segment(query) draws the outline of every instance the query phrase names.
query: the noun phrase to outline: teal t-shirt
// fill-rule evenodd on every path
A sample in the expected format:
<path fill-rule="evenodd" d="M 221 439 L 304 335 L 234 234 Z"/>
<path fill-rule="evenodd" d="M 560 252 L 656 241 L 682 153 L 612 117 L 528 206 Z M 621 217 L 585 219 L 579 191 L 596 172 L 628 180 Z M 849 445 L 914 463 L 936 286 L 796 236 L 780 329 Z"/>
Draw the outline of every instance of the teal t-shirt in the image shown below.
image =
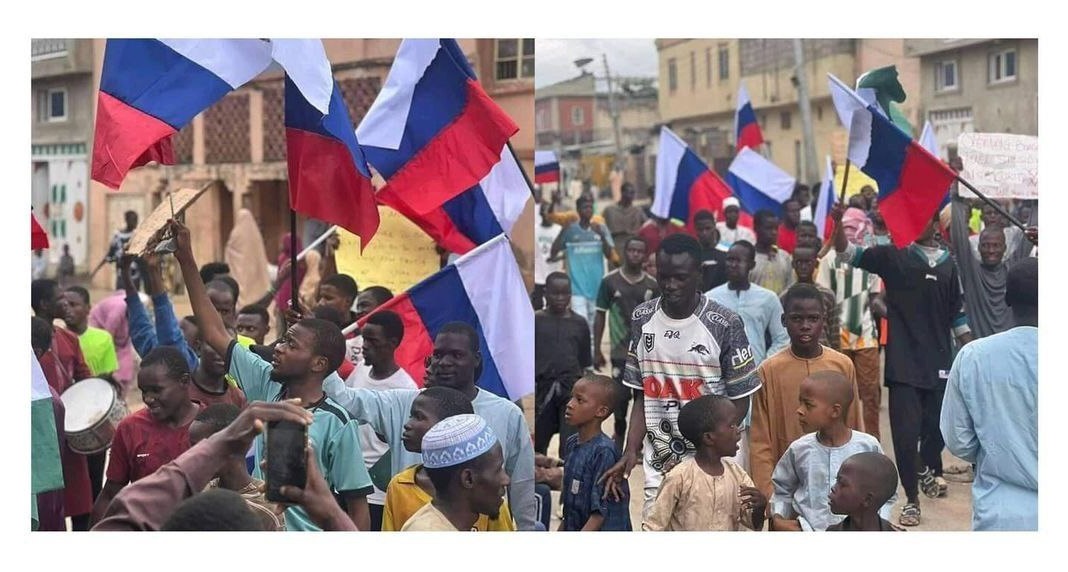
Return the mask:
<path fill-rule="evenodd" d="M 323 400 L 311 407 L 313 411 L 313 421 L 309 429 L 309 440 L 317 455 L 320 470 L 336 496 L 365 496 L 373 492 L 372 482 L 365 465 L 357 429 L 357 424 L 342 407 L 325 394 Z M 269 378 L 273 368 L 270 364 L 237 342 L 232 342 L 229 351 L 229 373 L 238 382 L 250 403 L 254 401 L 278 401 L 282 394 L 283 385 Z M 285 512 L 286 530 L 309 531 L 321 530 L 311 520 L 302 507 L 292 506 Z M 264 452 L 263 434 L 255 439 L 255 461 L 253 477 L 262 478 L 260 465 Z"/>

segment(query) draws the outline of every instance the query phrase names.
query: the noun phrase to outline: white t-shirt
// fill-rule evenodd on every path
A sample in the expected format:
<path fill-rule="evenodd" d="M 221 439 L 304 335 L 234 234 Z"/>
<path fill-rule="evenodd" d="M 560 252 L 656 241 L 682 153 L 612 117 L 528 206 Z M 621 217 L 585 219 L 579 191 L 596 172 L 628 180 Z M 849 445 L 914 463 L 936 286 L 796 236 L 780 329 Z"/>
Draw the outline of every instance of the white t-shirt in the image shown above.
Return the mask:
<path fill-rule="evenodd" d="M 551 254 L 551 248 L 553 243 L 562 230 L 561 226 L 556 224 L 546 227 L 541 224 L 540 215 L 536 215 L 535 228 L 535 239 L 537 252 L 535 258 L 535 284 L 545 284 L 546 278 L 550 273 L 563 270 L 563 260 L 551 263 L 547 261 Z"/>
<path fill-rule="evenodd" d="M 745 240 L 755 245 L 756 238 L 753 229 L 745 227 L 740 224 L 733 230 L 727 227 L 726 222 L 718 222 L 717 226 L 720 236 L 720 243 L 729 246 L 739 240 Z"/>
<path fill-rule="evenodd" d="M 346 339 L 346 355 L 352 364 L 358 367 L 363 365 L 362 354 L 362 348 L 363 342 L 362 335 L 358 335 L 351 338 Z"/>
<path fill-rule="evenodd" d="M 349 388 L 362 388 L 377 391 L 382 391 L 394 389 L 418 389 L 417 385 L 404 369 L 399 369 L 386 379 L 378 380 L 371 377 L 371 365 L 358 365 L 344 382 Z M 367 424 L 359 424 L 358 431 L 364 460 L 368 471 L 371 472 L 373 467 L 382 460 L 386 470 L 390 470 L 391 459 L 381 460 L 389 451 L 389 445 L 378 437 L 371 425 Z M 368 503 L 378 505 L 385 505 L 385 492 L 376 486 L 374 492 L 367 497 Z"/>

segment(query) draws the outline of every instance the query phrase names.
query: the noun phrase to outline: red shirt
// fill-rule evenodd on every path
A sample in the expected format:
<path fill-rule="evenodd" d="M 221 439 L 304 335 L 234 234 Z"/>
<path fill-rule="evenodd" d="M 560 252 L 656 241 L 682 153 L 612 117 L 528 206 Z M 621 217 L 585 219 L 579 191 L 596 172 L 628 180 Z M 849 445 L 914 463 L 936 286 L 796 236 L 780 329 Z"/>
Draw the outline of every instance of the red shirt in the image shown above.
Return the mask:
<path fill-rule="evenodd" d="M 235 405 L 239 408 L 244 409 L 247 404 L 247 400 L 242 390 L 231 383 L 227 381 L 224 393 L 212 393 L 205 390 L 198 386 L 195 381 L 191 381 L 189 389 L 189 398 L 206 406 L 218 403 L 226 403 Z"/>
<path fill-rule="evenodd" d="M 796 231 L 788 228 L 784 224 L 780 224 L 777 243 L 778 247 L 792 255 L 796 245 Z"/>
<path fill-rule="evenodd" d="M 647 247 L 646 252 L 652 254 L 657 252 L 661 241 L 668 236 L 674 234 L 690 234 L 684 226 L 669 222 L 667 228 L 662 230 L 655 221 L 650 220 L 641 227 L 638 232 L 638 236 L 646 242 Z"/>
<path fill-rule="evenodd" d="M 93 377 L 84 359 L 77 336 L 64 328 L 53 327 L 53 337 L 51 350 L 42 355 L 39 361 L 46 374 L 46 378 L 49 383 L 60 395 L 76 381 Z M 50 369 L 54 371 L 54 375 L 47 375 Z"/>
<path fill-rule="evenodd" d="M 111 448 L 111 454 L 107 469 L 107 479 L 124 485 L 151 474 L 162 466 L 175 459 L 189 448 L 189 439 L 188 432 L 190 423 L 180 427 L 170 427 L 154 419 L 146 407 L 124 418 L 119 424 Z"/>
<path fill-rule="evenodd" d="M 61 464 L 64 478 L 63 499 L 64 516 L 78 516 L 91 512 L 93 500 L 87 461 L 87 457 L 71 450 L 67 444 L 64 425 L 61 423 L 56 425 L 60 444 Z M 43 373 L 50 388 L 55 394 L 63 393 L 60 388 L 66 389 L 73 384 L 69 376 L 63 375 L 62 360 L 56 359 L 57 341 L 65 331 L 55 327 L 53 347 L 39 358 Z M 73 354 L 69 350 L 69 346 L 65 340 L 59 341 L 69 364 Z M 79 347 L 75 345 L 78 360 L 82 358 Z M 54 400 L 62 405 L 61 399 L 56 394 Z M 80 364 L 85 367 L 83 359 Z"/>

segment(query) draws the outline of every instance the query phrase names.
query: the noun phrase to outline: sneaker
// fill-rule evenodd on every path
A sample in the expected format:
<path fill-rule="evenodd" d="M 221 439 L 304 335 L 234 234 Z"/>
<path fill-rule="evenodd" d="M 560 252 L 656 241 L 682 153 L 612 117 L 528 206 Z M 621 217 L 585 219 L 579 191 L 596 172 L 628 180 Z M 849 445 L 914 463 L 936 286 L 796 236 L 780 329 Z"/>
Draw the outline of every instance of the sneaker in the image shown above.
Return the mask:
<path fill-rule="evenodd" d="M 936 498 L 940 496 L 939 486 L 933 473 L 929 468 L 925 467 L 923 471 L 918 474 L 919 486 L 923 493 L 930 498 Z"/>

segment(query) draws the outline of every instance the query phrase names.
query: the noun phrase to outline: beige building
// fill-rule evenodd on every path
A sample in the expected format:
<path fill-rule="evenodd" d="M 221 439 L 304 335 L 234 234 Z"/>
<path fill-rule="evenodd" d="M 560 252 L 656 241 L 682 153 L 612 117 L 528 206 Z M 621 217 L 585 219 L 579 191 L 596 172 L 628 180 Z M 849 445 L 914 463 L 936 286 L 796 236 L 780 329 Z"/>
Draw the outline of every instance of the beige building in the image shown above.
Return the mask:
<path fill-rule="evenodd" d="M 970 132 L 1008 133 L 1038 135 L 1038 39 L 923 39 L 906 41 L 906 53 L 916 59 L 920 65 L 922 116 L 931 121 L 944 159 L 956 156 L 956 140 L 961 133 Z"/>
<path fill-rule="evenodd" d="M 170 188 L 212 186 L 187 213 L 187 222 L 197 239 L 195 246 L 198 261 L 220 260 L 237 211 L 244 203 L 253 211 L 264 235 L 268 257 L 273 262 L 278 252 L 280 238 L 289 228 L 282 75 L 271 70 L 217 102 L 172 138 L 178 165 L 144 167 L 130 172 L 118 192 L 88 180 L 95 107 L 105 46 L 105 40 L 34 40 L 33 86 L 34 90 L 34 204 L 38 206 L 54 183 L 40 175 L 46 145 L 56 145 L 64 163 L 58 167 L 45 165 L 50 176 L 68 165 L 79 173 L 67 187 L 76 187 L 78 179 L 85 182 L 84 208 L 49 209 L 82 214 L 84 253 L 75 259 L 81 269 L 91 269 L 105 255 L 111 235 L 122 226 L 122 213 L 129 209 L 147 215 Z M 459 40 L 487 92 L 521 127 L 511 142 L 525 170 L 532 174 L 534 153 L 533 104 L 534 43 L 532 39 L 465 39 Z M 324 40 L 324 45 L 354 124 L 360 121 L 380 90 L 401 40 L 393 39 Z M 49 108 L 42 108 L 60 87 L 66 89 L 70 119 L 61 130 L 48 118 Z M 517 237 L 533 236 L 532 207 L 512 232 Z M 114 285 L 113 267 L 109 265 L 94 280 L 95 287 Z M 532 252 L 532 244 L 519 244 L 521 251 Z M 46 50 L 53 50 L 46 61 L 37 61 Z M 59 259 L 55 248 L 51 257 Z"/>
<path fill-rule="evenodd" d="M 764 151 L 771 160 L 804 183 L 813 184 L 823 173 L 808 174 L 808 180 L 802 180 L 804 157 L 802 126 L 795 75 L 795 57 L 793 41 L 789 39 L 658 39 L 656 43 L 659 56 L 660 115 L 662 119 L 719 173 L 725 172 L 735 154 L 734 118 L 739 84 L 746 86 L 766 143 Z M 904 56 L 904 40 L 804 39 L 803 46 L 818 166 L 827 154 L 839 162 L 844 161 L 847 132 L 839 123 L 830 96 L 827 74 L 831 73 L 850 85 L 865 71 L 893 63 L 898 66 L 899 75 L 907 94 L 914 94 L 902 104 L 903 112 L 915 123 L 919 116 L 918 96 L 919 90 L 918 65 Z"/>

